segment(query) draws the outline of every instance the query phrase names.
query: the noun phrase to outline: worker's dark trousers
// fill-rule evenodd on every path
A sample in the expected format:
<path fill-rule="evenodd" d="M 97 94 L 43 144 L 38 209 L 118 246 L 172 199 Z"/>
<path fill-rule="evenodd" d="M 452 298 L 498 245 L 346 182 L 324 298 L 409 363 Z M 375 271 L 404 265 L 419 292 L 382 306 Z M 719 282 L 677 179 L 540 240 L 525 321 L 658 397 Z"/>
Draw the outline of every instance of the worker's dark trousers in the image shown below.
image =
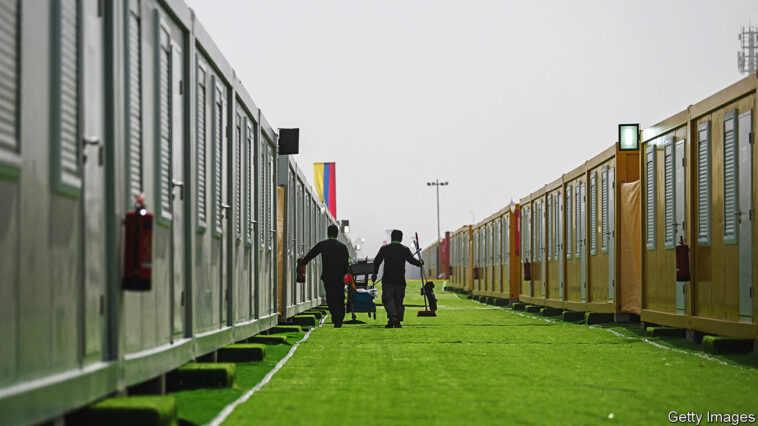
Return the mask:
<path fill-rule="evenodd" d="M 389 321 L 398 323 L 404 320 L 404 311 L 403 300 L 404 300 L 406 285 L 394 285 L 387 283 L 382 283 L 382 302 L 386 311 Z"/>
<path fill-rule="evenodd" d="M 341 281 L 336 282 L 324 282 L 328 308 L 332 317 L 332 321 L 335 325 L 339 325 L 343 323 L 345 312 L 344 285 Z"/>

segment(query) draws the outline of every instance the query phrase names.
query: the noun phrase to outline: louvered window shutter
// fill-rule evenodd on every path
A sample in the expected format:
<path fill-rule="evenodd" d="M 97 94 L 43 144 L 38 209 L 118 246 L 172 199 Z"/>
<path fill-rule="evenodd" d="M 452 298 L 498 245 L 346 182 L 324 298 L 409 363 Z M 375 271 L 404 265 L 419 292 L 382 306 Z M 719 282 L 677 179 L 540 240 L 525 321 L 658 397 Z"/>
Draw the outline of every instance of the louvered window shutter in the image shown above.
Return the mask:
<path fill-rule="evenodd" d="M 597 182 L 597 172 L 594 172 L 590 177 L 590 198 L 589 202 L 590 218 L 590 236 L 590 247 L 591 255 L 597 255 Z"/>
<path fill-rule="evenodd" d="M 573 229 L 572 225 L 573 219 L 572 211 L 573 187 L 569 185 L 566 189 L 566 252 L 566 256 L 568 259 L 572 259 L 573 247 L 572 248 L 573 241 L 573 234 L 572 236 Z"/>
<path fill-rule="evenodd" d="M 674 224 L 675 220 L 674 201 L 675 194 L 674 181 L 674 154 L 673 137 L 666 137 L 664 144 L 664 221 L 664 246 L 667 248 L 674 248 Z"/>
<path fill-rule="evenodd" d="M 655 250 L 656 240 L 655 232 L 656 228 L 656 159 L 655 145 L 653 143 L 649 143 L 646 148 L 645 163 L 646 212 L 645 214 L 646 220 L 646 245 L 648 250 Z"/>
<path fill-rule="evenodd" d="M 559 260 L 561 253 L 560 249 L 562 240 L 561 229 L 560 198 L 560 193 L 556 193 L 554 196 L 553 206 L 554 206 L 554 245 L 555 243 L 554 252 L 554 259 Z"/>
<path fill-rule="evenodd" d="M 196 146 L 197 154 L 197 181 L 196 185 L 197 197 L 197 208 L 198 226 L 203 229 L 207 226 L 207 179 L 206 160 L 207 152 L 206 133 L 207 125 L 206 121 L 207 103 L 207 93 L 206 72 L 203 67 L 198 66 L 197 73 L 198 86 L 197 91 L 197 104 L 196 108 L 197 116 L 197 130 L 196 134 L 197 140 Z"/>
<path fill-rule="evenodd" d="M 126 82 L 128 86 L 127 91 L 128 113 L 127 136 L 128 184 L 128 205 L 131 206 L 142 192 L 142 162 L 143 158 L 142 137 L 142 127 L 141 44 L 140 30 L 141 24 L 140 18 L 135 11 L 130 10 L 127 29 L 128 33 L 128 64 L 126 68 L 127 75 Z"/>
<path fill-rule="evenodd" d="M 213 148 L 214 156 L 213 160 L 214 198 L 214 230 L 216 235 L 221 235 L 223 231 L 223 224 L 222 191 L 223 137 L 223 95 L 222 90 L 219 86 L 215 86 L 214 92 L 215 96 L 213 114 L 214 129 L 213 134 Z"/>
<path fill-rule="evenodd" d="M 582 253 L 582 229 L 583 225 L 582 223 L 581 206 L 583 202 L 581 195 L 581 182 L 577 182 L 575 189 L 575 220 L 576 242 L 576 251 L 575 251 L 577 259 L 581 258 Z"/>
<path fill-rule="evenodd" d="M 697 203 L 697 218 L 698 228 L 697 232 L 698 242 L 699 246 L 710 246 L 711 234 L 711 167 L 710 144 L 711 138 L 710 131 L 710 121 L 706 121 L 698 125 L 698 145 L 697 194 L 698 198 Z"/>
<path fill-rule="evenodd" d="M 257 189 L 258 197 L 257 207 L 258 215 L 258 234 L 260 247 L 261 251 L 265 246 L 266 223 L 265 222 L 265 198 L 266 186 L 264 185 L 266 172 L 265 159 L 265 146 L 260 133 L 260 125 L 257 133 L 258 139 L 258 166 L 257 170 L 258 180 L 258 185 Z"/>
<path fill-rule="evenodd" d="M 171 162 L 171 130 L 172 84 L 170 36 L 159 16 L 157 22 L 158 33 L 156 50 L 157 60 L 157 99 L 158 97 L 156 116 L 157 133 L 156 148 L 156 190 L 158 197 L 159 218 L 166 220 L 171 220 L 170 174 Z"/>
<path fill-rule="evenodd" d="M 57 16 L 53 19 L 54 47 L 57 57 L 54 63 L 60 67 L 53 71 L 54 78 L 52 106 L 55 110 L 52 118 L 53 126 L 54 161 L 52 167 L 56 190 L 66 195 L 79 195 L 81 186 L 81 156 L 79 130 L 80 94 L 80 45 L 79 41 L 80 23 L 79 1 L 73 0 L 59 0 L 53 3 Z"/>
<path fill-rule="evenodd" d="M 235 118 L 235 133 L 234 154 L 235 158 L 234 185 L 234 212 L 235 234 L 237 243 L 241 242 L 242 234 L 242 229 L 241 224 L 242 220 L 242 133 L 242 118 L 240 113 L 238 112 Z"/>
<path fill-rule="evenodd" d="M 553 255 L 553 207 L 551 195 L 547 195 L 547 260 L 551 262 Z"/>
<path fill-rule="evenodd" d="M 252 201 L 254 194 L 254 186 L 255 166 L 253 126 L 251 121 L 248 117 L 246 120 L 246 161 L 245 176 L 246 186 L 245 193 L 246 215 L 246 221 L 245 225 L 246 233 L 246 245 L 252 245 L 253 239 L 253 208 Z"/>
<path fill-rule="evenodd" d="M 601 249 L 603 253 L 608 253 L 608 230 L 609 220 L 608 215 L 609 211 L 608 207 L 608 193 L 609 189 L 608 174 L 608 166 L 604 166 L 601 171 L 601 237 Z"/>
<path fill-rule="evenodd" d="M 736 111 L 733 110 L 726 113 L 724 117 L 723 128 L 723 148 L 724 162 L 723 166 L 724 194 L 724 242 L 727 244 L 735 244 L 738 242 L 737 231 L 737 196 L 738 184 L 737 179 L 738 175 L 737 170 L 737 135 L 736 131 L 737 125 Z"/>
<path fill-rule="evenodd" d="M 0 83 L 0 132 L 0 149 L 15 154 L 19 153 L 18 130 L 17 118 L 18 114 L 18 70 L 19 58 L 18 54 L 19 26 L 19 0 L 8 0 L 0 2 Z"/>

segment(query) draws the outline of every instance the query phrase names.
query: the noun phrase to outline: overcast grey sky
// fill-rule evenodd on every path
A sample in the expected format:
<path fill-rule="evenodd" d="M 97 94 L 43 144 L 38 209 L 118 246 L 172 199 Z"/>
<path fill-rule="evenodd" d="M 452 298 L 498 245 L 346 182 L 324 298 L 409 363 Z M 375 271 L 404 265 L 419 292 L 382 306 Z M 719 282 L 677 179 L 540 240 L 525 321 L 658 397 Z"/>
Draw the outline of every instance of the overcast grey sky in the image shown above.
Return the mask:
<path fill-rule="evenodd" d="M 435 193 L 425 182 L 439 178 L 451 184 L 441 189 L 441 226 L 443 232 L 483 218 L 568 172 L 615 142 L 618 122 L 640 122 L 644 129 L 740 79 L 736 61 L 740 28 L 758 20 L 758 1 L 672 1 L 428 1 L 394 0 L 276 1 L 186 0 L 244 83 L 254 100 L 274 127 L 300 127 L 300 153 L 296 159 L 313 182 L 312 162 L 336 161 L 338 218 L 351 220 L 351 237 L 367 239 L 364 255 L 374 256 L 389 227 L 403 229 L 409 246 L 412 233 L 418 231 L 423 245 L 436 239 Z"/>

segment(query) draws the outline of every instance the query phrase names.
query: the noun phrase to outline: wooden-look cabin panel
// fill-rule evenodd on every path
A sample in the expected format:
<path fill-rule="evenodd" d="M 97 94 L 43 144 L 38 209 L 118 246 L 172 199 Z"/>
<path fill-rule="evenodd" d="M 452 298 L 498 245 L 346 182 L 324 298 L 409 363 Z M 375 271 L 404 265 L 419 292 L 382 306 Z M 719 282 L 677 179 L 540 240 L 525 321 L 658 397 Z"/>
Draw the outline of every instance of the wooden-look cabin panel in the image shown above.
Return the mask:
<path fill-rule="evenodd" d="M 698 214 L 698 205 L 694 206 L 695 240 L 691 244 L 695 250 L 695 259 L 692 270 L 696 280 L 696 286 L 694 296 L 694 314 L 702 317 L 735 321 L 739 321 L 739 245 L 725 241 L 724 232 L 725 221 L 724 208 L 725 195 L 724 166 L 724 119 L 726 114 L 736 111 L 736 116 L 746 111 L 755 110 L 756 100 L 754 94 L 728 104 L 697 119 L 693 126 L 694 131 L 709 122 L 710 140 L 708 145 L 710 157 L 710 188 L 705 188 L 706 194 L 701 193 L 697 174 L 699 146 L 696 142 L 693 151 L 693 166 L 696 170 L 693 177 L 699 194 L 710 196 L 708 229 L 709 241 L 698 238 L 701 230 Z M 758 196 L 758 185 L 753 183 L 753 209 L 755 213 Z M 758 247 L 758 227 L 753 226 L 753 247 Z M 753 147 L 753 182 L 756 182 L 755 164 L 758 153 Z M 756 266 L 757 262 L 753 262 L 753 281 L 755 289 Z M 755 118 L 753 118 L 753 134 L 756 128 Z"/>
<path fill-rule="evenodd" d="M 674 142 L 686 140 L 687 132 L 686 126 L 682 126 L 660 136 L 654 140 L 647 143 L 642 149 L 643 173 L 647 158 L 646 150 L 648 146 L 654 146 L 655 160 L 655 195 L 654 210 L 655 214 L 654 227 L 655 231 L 654 238 L 654 249 L 643 247 L 644 264 L 643 279 L 646 290 L 644 296 L 643 307 L 651 310 L 674 313 L 676 312 L 676 283 L 675 252 L 673 248 L 667 248 L 665 242 L 665 172 L 666 160 L 664 152 L 664 140 L 670 136 Z M 642 211 L 643 223 L 642 230 L 644 242 L 646 236 L 647 222 L 646 215 L 647 203 L 646 198 L 648 181 L 644 178 L 645 182 L 643 186 L 643 196 Z"/>
<path fill-rule="evenodd" d="M 588 276 L 589 298 L 592 302 L 609 302 L 609 271 L 610 269 L 609 260 L 608 239 L 604 245 L 605 232 L 603 223 L 604 221 L 603 206 L 604 202 L 603 187 L 603 170 L 616 169 L 616 159 L 612 158 L 589 171 L 590 176 L 596 175 L 596 186 L 594 207 L 595 215 L 595 226 L 588 225 L 588 245 L 591 240 L 589 232 L 594 233 L 595 239 L 595 251 L 591 250 L 588 259 Z M 588 199 L 587 205 L 588 212 L 591 205 L 589 198 L 592 192 L 588 189 L 587 194 Z M 605 227 L 609 226 L 608 222 L 610 218 L 606 217 L 606 222 Z M 611 206 L 608 206 L 606 200 L 606 206 L 611 212 Z"/>
<path fill-rule="evenodd" d="M 577 201 L 576 193 L 577 184 L 586 185 L 587 182 L 583 174 L 582 177 L 569 181 L 565 184 L 566 190 L 565 204 L 566 248 L 566 259 L 565 300 L 576 302 L 582 302 L 582 282 L 581 257 L 583 255 L 583 248 L 581 245 L 577 225 L 577 208 L 579 204 Z M 582 252 L 580 256 L 577 256 L 577 252 Z"/>

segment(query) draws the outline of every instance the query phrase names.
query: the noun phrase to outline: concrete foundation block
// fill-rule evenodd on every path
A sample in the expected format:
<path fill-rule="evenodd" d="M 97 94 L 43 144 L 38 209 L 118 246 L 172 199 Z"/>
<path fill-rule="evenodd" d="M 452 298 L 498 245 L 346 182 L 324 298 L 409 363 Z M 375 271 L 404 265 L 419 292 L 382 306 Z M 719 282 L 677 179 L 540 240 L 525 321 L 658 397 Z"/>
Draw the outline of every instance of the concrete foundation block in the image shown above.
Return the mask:
<path fill-rule="evenodd" d="M 607 323 L 612 323 L 614 320 L 614 314 L 610 313 L 606 313 L 588 312 L 585 316 L 585 320 L 588 325 Z"/>
<path fill-rule="evenodd" d="M 540 310 L 540 315 L 543 316 L 551 317 L 556 316 L 561 316 L 562 314 L 562 309 L 549 307 L 545 307 Z"/>
<path fill-rule="evenodd" d="M 614 314 L 614 322 L 630 322 L 631 320 L 631 315 L 627 314 Z"/>
<path fill-rule="evenodd" d="M 172 392 L 182 390 L 204 388 L 221 388 L 234 386 L 236 379 L 236 366 L 232 363 L 189 363 L 167 374 L 167 391 Z"/>
<path fill-rule="evenodd" d="M 526 312 L 530 313 L 539 314 L 542 308 L 541 306 L 533 305 L 527 305 L 525 309 L 527 311 Z"/>
<path fill-rule="evenodd" d="M 517 302 L 513 303 L 511 305 L 512 310 L 517 311 L 525 311 L 525 309 L 527 305 L 523 303 Z"/>
<path fill-rule="evenodd" d="M 254 343 L 244 343 L 240 344 L 233 344 L 220 349 L 218 352 L 218 360 L 221 362 L 253 362 L 262 361 L 265 357 L 266 349 L 266 345 Z"/>
<path fill-rule="evenodd" d="M 296 325 L 307 327 L 315 327 L 318 323 L 318 319 L 313 315 L 309 315 L 301 314 L 299 315 L 295 315 L 292 319 L 292 323 Z"/>
<path fill-rule="evenodd" d="M 135 425 L 158 426 L 169 426 L 178 424 L 177 408 L 174 398 L 170 396 L 133 396 L 127 397 L 108 398 L 69 416 L 66 420 L 66 425 L 107 425 L 122 426 Z"/>
<path fill-rule="evenodd" d="M 714 354 L 726 354 L 745 353 L 754 350 L 755 341 L 751 339 L 746 339 L 707 335 L 703 337 L 702 343 L 704 351 Z"/>
<path fill-rule="evenodd" d="M 585 313 L 583 312 L 571 311 L 564 311 L 562 314 L 562 320 L 568 322 L 582 322 L 585 318 Z"/>
<path fill-rule="evenodd" d="M 645 330 L 647 334 L 654 337 L 686 337 L 686 330 L 681 328 L 667 327 L 649 327 Z"/>

